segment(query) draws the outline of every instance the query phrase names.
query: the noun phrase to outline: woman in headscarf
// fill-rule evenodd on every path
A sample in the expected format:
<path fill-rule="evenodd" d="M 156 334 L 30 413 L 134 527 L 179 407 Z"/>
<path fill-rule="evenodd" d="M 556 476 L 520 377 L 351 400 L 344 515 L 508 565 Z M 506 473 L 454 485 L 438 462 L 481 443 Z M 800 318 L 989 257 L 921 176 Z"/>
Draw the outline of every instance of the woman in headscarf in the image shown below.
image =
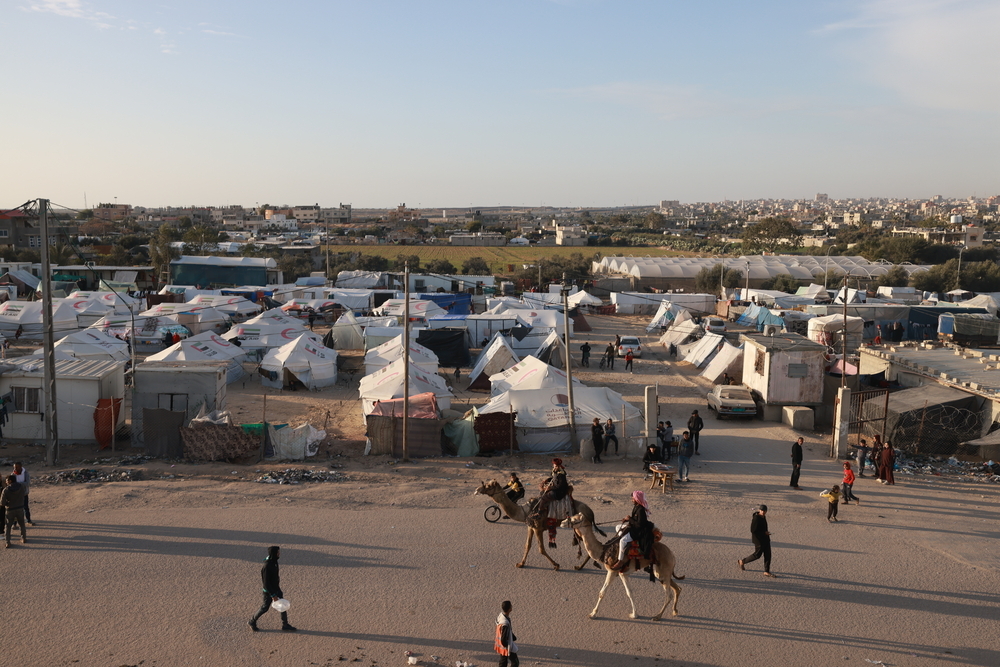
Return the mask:
<path fill-rule="evenodd" d="M 650 554 L 654 540 L 653 530 L 654 524 L 648 519 L 648 505 L 643 491 L 637 490 L 632 493 L 633 506 L 631 514 L 628 518 L 624 519 L 621 530 L 626 530 L 619 542 L 618 562 L 614 565 L 616 569 L 623 569 L 628 566 L 625 558 L 629 542 L 634 541 L 638 542 L 639 552 L 645 556 Z"/>
<path fill-rule="evenodd" d="M 880 462 L 878 474 L 878 478 L 881 483 L 889 485 L 894 485 L 894 473 L 895 455 L 894 450 L 888 442 L 883 445 L 880 456 Z"/>
<path fill-rule="evenodd" d="M 604 429 L 600 422 L 599 418 L 595 417 L 591 426 L 592 434 L 592 439 L 594 450 L 594 454 L 592 458 L 592 462 L 597 463 L 602 463 L 601 456 L 604 446 Z"/>

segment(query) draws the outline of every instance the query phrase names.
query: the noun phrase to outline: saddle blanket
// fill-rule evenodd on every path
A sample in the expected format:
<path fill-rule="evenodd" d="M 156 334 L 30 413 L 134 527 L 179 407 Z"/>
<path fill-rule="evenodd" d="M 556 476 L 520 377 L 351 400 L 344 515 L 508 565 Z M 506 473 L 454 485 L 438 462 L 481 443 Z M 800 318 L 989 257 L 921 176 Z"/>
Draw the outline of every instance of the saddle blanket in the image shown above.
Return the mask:
<path fill-rule="evenodd" d="M 570 517 L 573 511 L 572 500 L 569 495 L 559 500 L 554 500 L 549 503 L 548 510 L 548 517 L 551 519 L 555 519 L 562 520 Z"/>

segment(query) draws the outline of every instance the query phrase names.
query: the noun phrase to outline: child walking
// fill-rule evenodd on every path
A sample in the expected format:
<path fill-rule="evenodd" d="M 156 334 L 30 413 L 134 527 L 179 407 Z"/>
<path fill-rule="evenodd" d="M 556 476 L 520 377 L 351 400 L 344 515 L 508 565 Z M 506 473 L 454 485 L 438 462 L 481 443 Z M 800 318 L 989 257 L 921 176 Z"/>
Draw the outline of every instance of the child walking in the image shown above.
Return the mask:
<path fill-rule="evenodd" d="M 823 492 L 821 496 L 828 499 L 828 522 L 834 522 L 838 521 L 837 516 L 838 507 L 840 496 L 840 490 L 838 485 L 834 485 L 831 489 Z"/>
<path fill-rule="evenodd" d="M 495 652 L 500 654 L 499 667 L 519 667 L 519 662 L 517 652 L 516 637 L 512 629 L 510 617 L 512 610 L 512 602 L 503 600 L 501 607 L 501 613 L 497 616 L 494 648 Z"/>
<path fill-rule="evenodd" d="M 845 461 L 843 465 L 844 469 L 844 474 L 842 482 L 843 490 L 843 503 L 848 505 L 850 500 L 854 500 L 858 505 L 860 502 L 859 498 L 853 493 L 853 485 L 855 478 L 850 462 Z"/>

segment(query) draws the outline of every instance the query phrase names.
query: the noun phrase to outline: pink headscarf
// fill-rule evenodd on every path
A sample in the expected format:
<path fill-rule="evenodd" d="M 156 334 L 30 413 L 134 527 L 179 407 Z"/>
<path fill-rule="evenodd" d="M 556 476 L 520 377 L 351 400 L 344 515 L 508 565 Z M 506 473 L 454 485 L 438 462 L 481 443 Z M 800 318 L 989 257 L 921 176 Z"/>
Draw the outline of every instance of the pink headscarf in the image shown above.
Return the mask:
<path fill-rule="evenodd" d="M 643 490 L 635 490 L 632 495 L 632 499 L 638 504 L 648 511 L 648 506 Z"/>

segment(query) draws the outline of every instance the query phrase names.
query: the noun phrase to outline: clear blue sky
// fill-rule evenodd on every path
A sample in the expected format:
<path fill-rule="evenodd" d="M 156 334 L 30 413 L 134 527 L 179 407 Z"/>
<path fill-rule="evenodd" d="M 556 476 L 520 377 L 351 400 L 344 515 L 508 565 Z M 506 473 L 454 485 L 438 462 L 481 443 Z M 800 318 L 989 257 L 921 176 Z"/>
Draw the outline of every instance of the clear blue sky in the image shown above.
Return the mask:
<path fill-rule="evenodd" d="M 0 207 L 42 197 L 73 208 L 102 201 L 147 205 L 297 204 L 446 207 L 510 205 L 634 205 L 673 199 L 689 202 L 749 198 L 874 197 L 984 196 L 1000 194 L 1000 4 L 994 0 L 767 1 L 655 0 L 347 0 L 262 2 L 258 0 L 4 0 L 0 5 L 0 58 L 5 100 L 0 108 Z"/>

